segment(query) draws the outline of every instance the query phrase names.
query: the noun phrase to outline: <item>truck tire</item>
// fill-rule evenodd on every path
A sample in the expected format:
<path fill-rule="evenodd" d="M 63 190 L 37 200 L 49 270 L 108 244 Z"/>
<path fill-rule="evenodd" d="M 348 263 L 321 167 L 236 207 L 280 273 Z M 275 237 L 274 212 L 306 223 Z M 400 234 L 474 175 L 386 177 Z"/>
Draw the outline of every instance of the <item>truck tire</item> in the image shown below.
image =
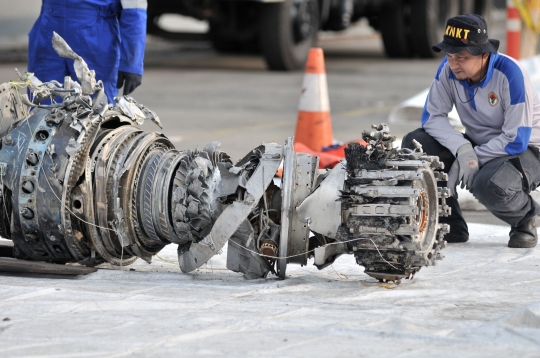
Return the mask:
<path fill-rule="evenodd" d="M 256 20 L 259 10 L 258 3 L 239 1 L 216 1 L 213 8 L 214 16 L 209 19 L 209 37 L 215 49 L 220 52 L 237 53 L 259 53 L 258 28 L 258 24 Z"/>
<path fill-rule="evenodd" d="M 460 0 L 459 3 L 459 14 L 466 14 L 475 13 L 475 4 L 476 0 Z"/>
<path fill-rule="evenodd" d="M 211 22 L 210 23 L 209 37 L 213 47 L 217 51 L 223 53 L 245 53 L 254 54 L 259 52 L 259 43 L 257 40 L 256 33 L 252 32 L 246 31 L 241 34 L 240 33 L 234 34 L 227 33 L 223 28 L 216 25 Z"/>
<path fill-rule="evenodd" d="M 393 58 L 405 58 L 412 57 L 413 53 L 413 49 L 411 41 L 410 10 L 410 5 L 404 0 L 397 0 L 393 2 L 387 2 L 383 9 L 379 22 L 380 31 L 387 56 Z"/>
<path fill-rule="evenodd" d="M 351 21 L 354 13 L 354 5 L 353 0 L 338 0 L 331 3 L 326 21 L 321 20 L 322 25 L 322 29 L 326 31 L 342 31 L 346 29 L 351 25 Z"/>
<path fill-rule="evenodd" d="M 422 58 L 433 58 L 438 54 L 432 51 L 432 46 L 442 41 L 445 27 L 447 19 L 458 14 L 459 6 L 459 2 L 455 1 L 439 0 L 411 0 L 411 30 L 414 50 L 417 55 Z"/>
<path fill-rule="evenodd" d="M 286 71 L 295 70 L 303 67 L 305 63 L 309 49 L 315 45 L 317 38 L 317 32 L 319 28 L 319 20 L 317 0 L 302 0 L 298 1 L 286 0 L 282 2 L 265 4 L 260 9 L 260 47 L 266 62 L 268 69 Z"/>
<path fill-rule="evenodd" d="M 460 4 L 459 11 L 460 14 L 468 14 L 472 13 L 481 15 L 485 19 L 488 24 L 488 30 L 491 23 L 491 14 L 493 6 L 493 0 L 460 0 Z"/>
<path fill-rule="evenodd" d="M 475 0 L 474 3 L 474 13 L 477 14 L 481 15 L 486 21 L 488 25 L 488 30 L 491 23 L 491 18 L 492 10 L 494 6 L 493 4 L 493 0 Z"/>

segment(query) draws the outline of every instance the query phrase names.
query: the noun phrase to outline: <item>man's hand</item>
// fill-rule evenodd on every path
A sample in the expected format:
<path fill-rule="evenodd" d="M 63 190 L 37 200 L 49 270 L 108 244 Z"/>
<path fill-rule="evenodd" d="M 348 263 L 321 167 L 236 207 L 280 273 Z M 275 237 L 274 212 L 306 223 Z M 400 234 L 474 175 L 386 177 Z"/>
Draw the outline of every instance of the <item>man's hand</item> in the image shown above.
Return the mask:
<path fill-rule="evenodd" d="M 456 196 L 456 185 L 461 181 L 461 189 L 465 188 L 469 189 L 471 188 L 475 177 L 479 170 L 478 159 L 471 144 L 467 143 L 459 147 L 459 148 L 456 154 L 456 158 L 449 172 L 447 186 L 449 189 L 452 196 Z"/>
<path fill-rule="evenodd" d="M 123 95 L 127 95 L 134 91 L 142 82 L 142 76 L 136 74 L 120 71 L 118 73 L 118 78 L 116 87 L 119 88 L 124 87 L 123 91 Z"/>

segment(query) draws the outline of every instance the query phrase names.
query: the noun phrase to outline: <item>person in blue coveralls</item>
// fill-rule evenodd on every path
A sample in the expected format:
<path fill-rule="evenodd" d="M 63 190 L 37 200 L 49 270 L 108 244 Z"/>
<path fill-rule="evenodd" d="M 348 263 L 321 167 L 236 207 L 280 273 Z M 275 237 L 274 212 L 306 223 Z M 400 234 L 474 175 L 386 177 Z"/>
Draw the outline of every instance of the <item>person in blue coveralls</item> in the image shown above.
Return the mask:
<path fill-rule="evenodd" d="M 434 51 L 446 53 L 429 90 L 422 117 L 422 127 L 406 135 L 403 140 L 402 147 L 414 149 L 413 139 L 419 142 L 427 154 L 439 156 L 448 174 L 448 182 L 440 185 L 448 187 L 453 196 L 446 200 L 452 211 L 450 216 L 440 218 L 439 222 L 449 224 L 451 230 L 445 237 L 446 242 L 466 242 L 469 238 L 468 229 L 457 200 L 456 185 L 466 188 L 493 214 L 510 225 L 510 232 L 508 246 L 514 248 L 531 248 L 537 245 L 536 217 L 540 212 L 540 205 L 529 194 L 540 184 L 540 100 L 527 74 L 514 59 L 498 52 L 499 41 L 488 38 L 486 21 L 478 14 L 465 14 L 448 19 L 442 42 L 432 47 Z M 453 128 L 448 119 L 448 114 L 455 106 L 465 130 L 464 134 Z"/>
<path fill-rule="evenodd" d="M 43 0 L 40 14 L 29 34 L 28 71 L 33 73 L 42 81 L 56 80 L 63 84 L 64 77 L 70 75 L 75 81 L 77 78 L 73 66 L 73 60 L 59 57 L 52 46 L 53 31 L 63 37 L 72 49 L 85 60 L 91 70 L 95 70 L 97 80 L 101 80 L 110 103 L 118 94 L 118 88 L 123 87 L 123 94 L 126 95 L 134 91 L 141 83 L 143 71 L 143 62 L 146 36 L 147 0 Z"/>

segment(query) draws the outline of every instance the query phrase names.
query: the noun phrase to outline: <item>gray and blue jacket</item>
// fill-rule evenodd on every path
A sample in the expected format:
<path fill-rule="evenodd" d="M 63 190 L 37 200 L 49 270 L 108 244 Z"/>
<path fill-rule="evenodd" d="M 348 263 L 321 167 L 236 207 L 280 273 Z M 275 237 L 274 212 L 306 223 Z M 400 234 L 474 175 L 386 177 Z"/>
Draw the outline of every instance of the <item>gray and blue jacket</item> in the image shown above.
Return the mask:
<path fill-rule="evenodd" d="M 459 147 L 468 142 L 461 133 L 453 128 L 448 119 L 448 114 L 455 106 L 468 137 L 476 144 L 475 151 L 481 165 L 495 158 L 523 153 L 529 145 L 540 148 L 540 100 L 527 74 L 514 59 L 499 53 L 491 53 L 487 74 L 483 80 L 471 86 L 467 80 L 458 81 L 450 69 L 445 56 L 440 66 L 428 94 L 422 116 L 422 128 L 455 155 Z"/>

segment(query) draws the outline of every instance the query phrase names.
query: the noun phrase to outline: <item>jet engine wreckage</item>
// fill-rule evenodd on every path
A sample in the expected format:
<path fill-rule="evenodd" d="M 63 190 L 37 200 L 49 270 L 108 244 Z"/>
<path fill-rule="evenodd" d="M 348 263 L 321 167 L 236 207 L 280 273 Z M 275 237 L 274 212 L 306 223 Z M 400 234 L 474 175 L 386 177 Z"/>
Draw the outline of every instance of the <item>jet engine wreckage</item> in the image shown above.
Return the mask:
<path fill-rule="evenodd" d="M 138 126 L 149 119 L 160 125 L 156 114 L 130 97 L 115 98 L 116 104 L 108 104 L 102 87 L 84 62 L 56 33 L 52 43 L 60 56 L 74 59 L 79 83 L 66 76 L 63 84 L 55 81 L 42 83 L 30 73 L 19 75 L 22 81 L 4 83 L 0 88 L 1 121 L 0 132 L 0 235 L 13 241 L 15 258 L 56 263 L 76 262 L 92 267 L 105 262 L 115 265 L 129 265 L 139 257 L 148 262 L 167 244 L 177 243 L 181 272 L 191 272 L 204 264 L 228 242 L 227 268 L 244 274 L 247 279 L 266 277 L 270 272 L 285 279 L 287 264 L 306 265 L 311 257 L 320 270 L 343 254 L 353 254 L 367 274 L 380 280 L 395 281 L 412 277 L 421 267 L 433 265 L 442 257 L 439 252 L 445 245 L 444 236 L 449 227 L 438 223 L 438 216 L 450 214 L 444 200 L 449 194 L 447 188 L 437 188 L 437 181 L 447 180 L 438 158 L 424 154 L 420 146 L 415 150 L 393 148 L 394 139 L 385 124 L 361 133 L 366 145 L 351 143 L 346 149 L 346 159 L 330 171 L 318 169 L 318 158 L 307 153 L 294 153 L 292 137 L 284 145 L 265 143 L 254 149 L 235 165 L 216 141 L 199 150 L 177 150 L 164 134 L 143 132 Z M 283 169 L 282 185 L 275 185 L 274 176 L 282 163 Z M 52 104 L 40 105 L 44 99 L 53 99 Z M 32 94 L 32 102 L 26 94 L 27 87 Z"/>

